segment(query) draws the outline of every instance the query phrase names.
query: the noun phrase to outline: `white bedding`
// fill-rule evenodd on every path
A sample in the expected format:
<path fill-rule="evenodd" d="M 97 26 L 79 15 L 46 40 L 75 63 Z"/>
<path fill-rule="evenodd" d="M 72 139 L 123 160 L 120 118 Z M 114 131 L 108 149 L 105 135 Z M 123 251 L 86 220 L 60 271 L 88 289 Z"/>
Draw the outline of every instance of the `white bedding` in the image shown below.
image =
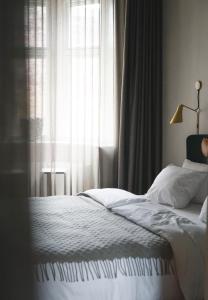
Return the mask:
<path fill-rule="evenodd" d="M 178 287 L 178 283 L 176 277 L 172 275 L 167 275 L 165 276 L 139 277 L 133 276 L 129 277 L 119 276 L 115 279 L 102 279 L 78 283 L 58 282 L 50 281 L 36 284 L 36 289 L 37 294 L 35 299 L 42 300 L 184 300 Z"/>
<path fill-rule="evenodd" d="M 171 275 L 146 277 L 135 277 L 137 276 L 127 277 L 119 276 L 113 279 L 102 279 L 75 283 L 50 281 L 37 283 L 37 300 L 130 300 L 183 300 L 177 277 L 172 274 Z M 178 268 L 180 282 L 181 288 L 185 294 L 187 300 L 201 300 L 195 296 L 202 293 L 203 286 L 201 284 L 203 281 L 202 263 L 203 259 L 199 252 L 201 240 L 201 235 L 196 236 L 198 232 L 190 226 L 186 229 L 182 228 L 186 233 L 178 235 L 178 230 L 180 234 L 180 227 L 171 227 L 164 231 L 164 235 L 169 241 L 173 249 L 174 255 L 176 255 L 176 264 Z M 111 207 L 114 212 L 123 216 L 132 221 L 151 229 L 153 232 L 155 227 L 160 230 L 162 226 L 158 223 L 157 210 L 165 207 L 161 205 L 154 205 L 149 202 L 145 203 L 145 196 L 134 197 L 130 198 L 127 194 L 122 191 L 116 190 L 108 202 L 109 196 L 109 188 L 105 195 L 105 191 L 101 191 L 102 197 L 94 198 L 105 206 Z M 190 204 L 187 208 L 182 210 L 166 207 L 170 211 L 172 211 L 181 216 L 185 217 L 198 224 L 200 234 L 206 228 L 201 222 L 198 217 L 200 212 L 201 206 L 196 204 Z M 142 209 L 146 204 L 155 214 L 156 218 L 149 219 L 148 226 L 140 221 L 141 217 L 147 221 L 147 218 L 143 218 L 145 213 Z M 91 196 L 96 194 L 96 190 L 92 191 Z M 172 237 L 177 237 L 173 242 Z M 181 278 L 184 274 L 186 278 Z M 180 257 L 180 251 L 182 254 Z M 186 248 L 188 245 L 189 249 Z M 98 195 L 100 194 L 100 189 Z"/>
<path fill-rule="evenodd" d="M 202 206 L 201 204 L 191 203 L 185 208 L 183 209 L 175 209 L 171 207 L 167 207 L 172 211 L 174 212 L 178 215 L 187 218 L 193 222 L 196 223 L 201 226 L 205 226 L 201 221 L 199 218 L 199 217 L 201 210 Z"/>
<path fill-rule="evenodd" d="M 123 216 L 129 220 L 154 232 L 159 234 L 168 240 L 172 248 L 174 255 L 179 283 L 182 291 L 186 300 L 202 299 L 204 288 L 203 284 L 205 271 L 204 267 L 205 263 L 206 245 L 206 228 L 199 218 L 201 207 L 191 204 L 184 209 L 175 209 L 165 205 L 155 204 L 149 201 L 144 201 L 146 196 L 141 196 L 137 199 L 133 198 L 132 204 L 130 198 L 126 204 L 126 199 L 122 199 L 123 195 L 121 190 L 121 199 L 118 199 L 118 195 L 112 206 L 112 211 Z M 105 199 L 105 189 L 103 189 L 102 197 L 100 201 L 104 206 L 106 202 L 102 200 Z M 186 219 L 190 220 L 193 224 L 186 223 Z M 170 215 L 172 211 L 176 215 Z M 94 195 L 96 195 L 96 191 L 93 191 Z M 179 217 L 185 217 L 185 219 Z"/>
<path fill-rule="evenodd" d="M 130 220 L 150 230 L 151 231 L 159 234 L 168 240 L 172 248 L 176 265 L 176 269 L 177 275 L 181 289 L 186 300 L 199 300 L 203 298 L 204 285 L 203 287 L 204 275 L 205 255 L 206 251 L 205 246 L 205 228 L 202 223 L 200 224 L 192 224 L 186 223 L 186 219 L 179 218 L 178 215 L 171 215 L 169 207 L 164 207 L 163 205 L 153 204 L 148 201 L 141 203 L 124 205 L 113 208 L 114 212 L 125 217 Z M 188 211 L 186 214 L 193 216 L 193 212 Z M 173 213 L 176 213 L 175 209 Z"/>

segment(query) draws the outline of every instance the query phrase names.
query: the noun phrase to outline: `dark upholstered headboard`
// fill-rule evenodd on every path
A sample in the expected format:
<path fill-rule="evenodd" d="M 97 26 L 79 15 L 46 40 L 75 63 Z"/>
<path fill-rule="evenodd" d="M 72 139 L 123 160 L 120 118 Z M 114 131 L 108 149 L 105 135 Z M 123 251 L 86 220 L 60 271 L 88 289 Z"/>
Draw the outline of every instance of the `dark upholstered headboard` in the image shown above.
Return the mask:
<path fill-rule="evenodd" d="M 201 134 L 197 135 L 191 135 L 187 137 L 186 144 L 186 148 L 187 154 L 186 152 L 187 159 L 188 159 L 194 162 L 203 163 L 208 163 L 208 162 L 207 158 L 203 156 L 201 149 L 201 143 L 203 138 L 208 138 L 208 134 Z"/>

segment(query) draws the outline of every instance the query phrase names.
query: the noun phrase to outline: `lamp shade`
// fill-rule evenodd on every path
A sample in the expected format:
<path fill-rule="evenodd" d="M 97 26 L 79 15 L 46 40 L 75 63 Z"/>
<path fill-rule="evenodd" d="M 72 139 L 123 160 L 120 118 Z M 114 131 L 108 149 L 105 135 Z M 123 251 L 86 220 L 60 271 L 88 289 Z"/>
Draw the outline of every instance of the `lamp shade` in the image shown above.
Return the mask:
<path fill-rule="evenodd" d="M 183 122 L 183 118 L 182 114 L 183 110 L 183 106 L 182 104 L 178 106 L 176 111 L 173 116 L 171 120 L 170 119 L 170 124 L 179 123 Z"/>

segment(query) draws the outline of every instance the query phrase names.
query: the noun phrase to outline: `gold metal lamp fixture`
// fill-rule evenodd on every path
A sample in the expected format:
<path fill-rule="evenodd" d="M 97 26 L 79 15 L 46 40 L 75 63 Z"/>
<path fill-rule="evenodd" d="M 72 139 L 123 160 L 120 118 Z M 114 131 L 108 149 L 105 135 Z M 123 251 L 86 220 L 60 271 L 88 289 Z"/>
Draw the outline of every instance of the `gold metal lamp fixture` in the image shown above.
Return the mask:
<path fill-rule="evenodd" d="M 195 83 L 195 87 L 197 91 L 197 107 L 195 109 L 190 107 L 183 104 L 181 104 L 177 107 L 176 111 L 173 116 L 171 120 L 170 119 L 170 124 L 180 123 L 183 122 L 183 108 L 186 108 L 193 111 L 197 114 L 197 118 L 196 131 L 198 135 L 199 133 L 199 123 L 200 109 L 200 105 L 199 96 L 202 85 L 202 82 L 200 81 L 196 81 Z"/>

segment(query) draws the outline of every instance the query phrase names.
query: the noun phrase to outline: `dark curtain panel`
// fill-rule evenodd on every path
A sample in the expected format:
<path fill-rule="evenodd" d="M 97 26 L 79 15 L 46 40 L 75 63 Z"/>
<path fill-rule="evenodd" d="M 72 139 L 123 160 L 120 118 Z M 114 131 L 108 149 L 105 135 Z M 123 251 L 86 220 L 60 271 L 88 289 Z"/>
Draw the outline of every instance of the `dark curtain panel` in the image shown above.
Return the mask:
<path fill-rule="evenodd" d="M 127 0 L 126 16 L 125 39 L 124 62 L 123 83 L 121 99 L 120 122 L 119 148 L 118 161 L 118 187 L 139 194 L 145 193 L 157 174 L 161 167 L 162 147 L 162 0 Z"/>
<path fill-rule="evenodd" d="M 28 165 L 29 159 L 27 145 L 27 109 L 26 76 L 26 68 L 24 48 L 24 1 L 20 0 L 16 1 L 1 0 L 0 5 L 0 40 L 1 44 L 0 49 L 0 262 L 0 298 L 8 300 L 32 300 L 32 294 L 30 248 L 30 233 L 27 192 L 28 190 Z"/>
<path fill-rule="evenodd" d="M 110 162 L 112 170 L 112 179 L 111 184 L 104 187 L 111 187 L 118 188 L 118 155 L 119 143 L 120 121 L 121 99 L 122 87 L 123 71 L 124 63 L 123 65 L 124 53 L 125 26 L 126 18 L 126 14 L 127 0 L 115 0 L 114 2 L 115 6 L 114 10 L 115 14 L 115 69 L 115 86 L 116 108 L 116 146 L 114 150 L 115 151 L 111 151 L 113 158 Z"/>

